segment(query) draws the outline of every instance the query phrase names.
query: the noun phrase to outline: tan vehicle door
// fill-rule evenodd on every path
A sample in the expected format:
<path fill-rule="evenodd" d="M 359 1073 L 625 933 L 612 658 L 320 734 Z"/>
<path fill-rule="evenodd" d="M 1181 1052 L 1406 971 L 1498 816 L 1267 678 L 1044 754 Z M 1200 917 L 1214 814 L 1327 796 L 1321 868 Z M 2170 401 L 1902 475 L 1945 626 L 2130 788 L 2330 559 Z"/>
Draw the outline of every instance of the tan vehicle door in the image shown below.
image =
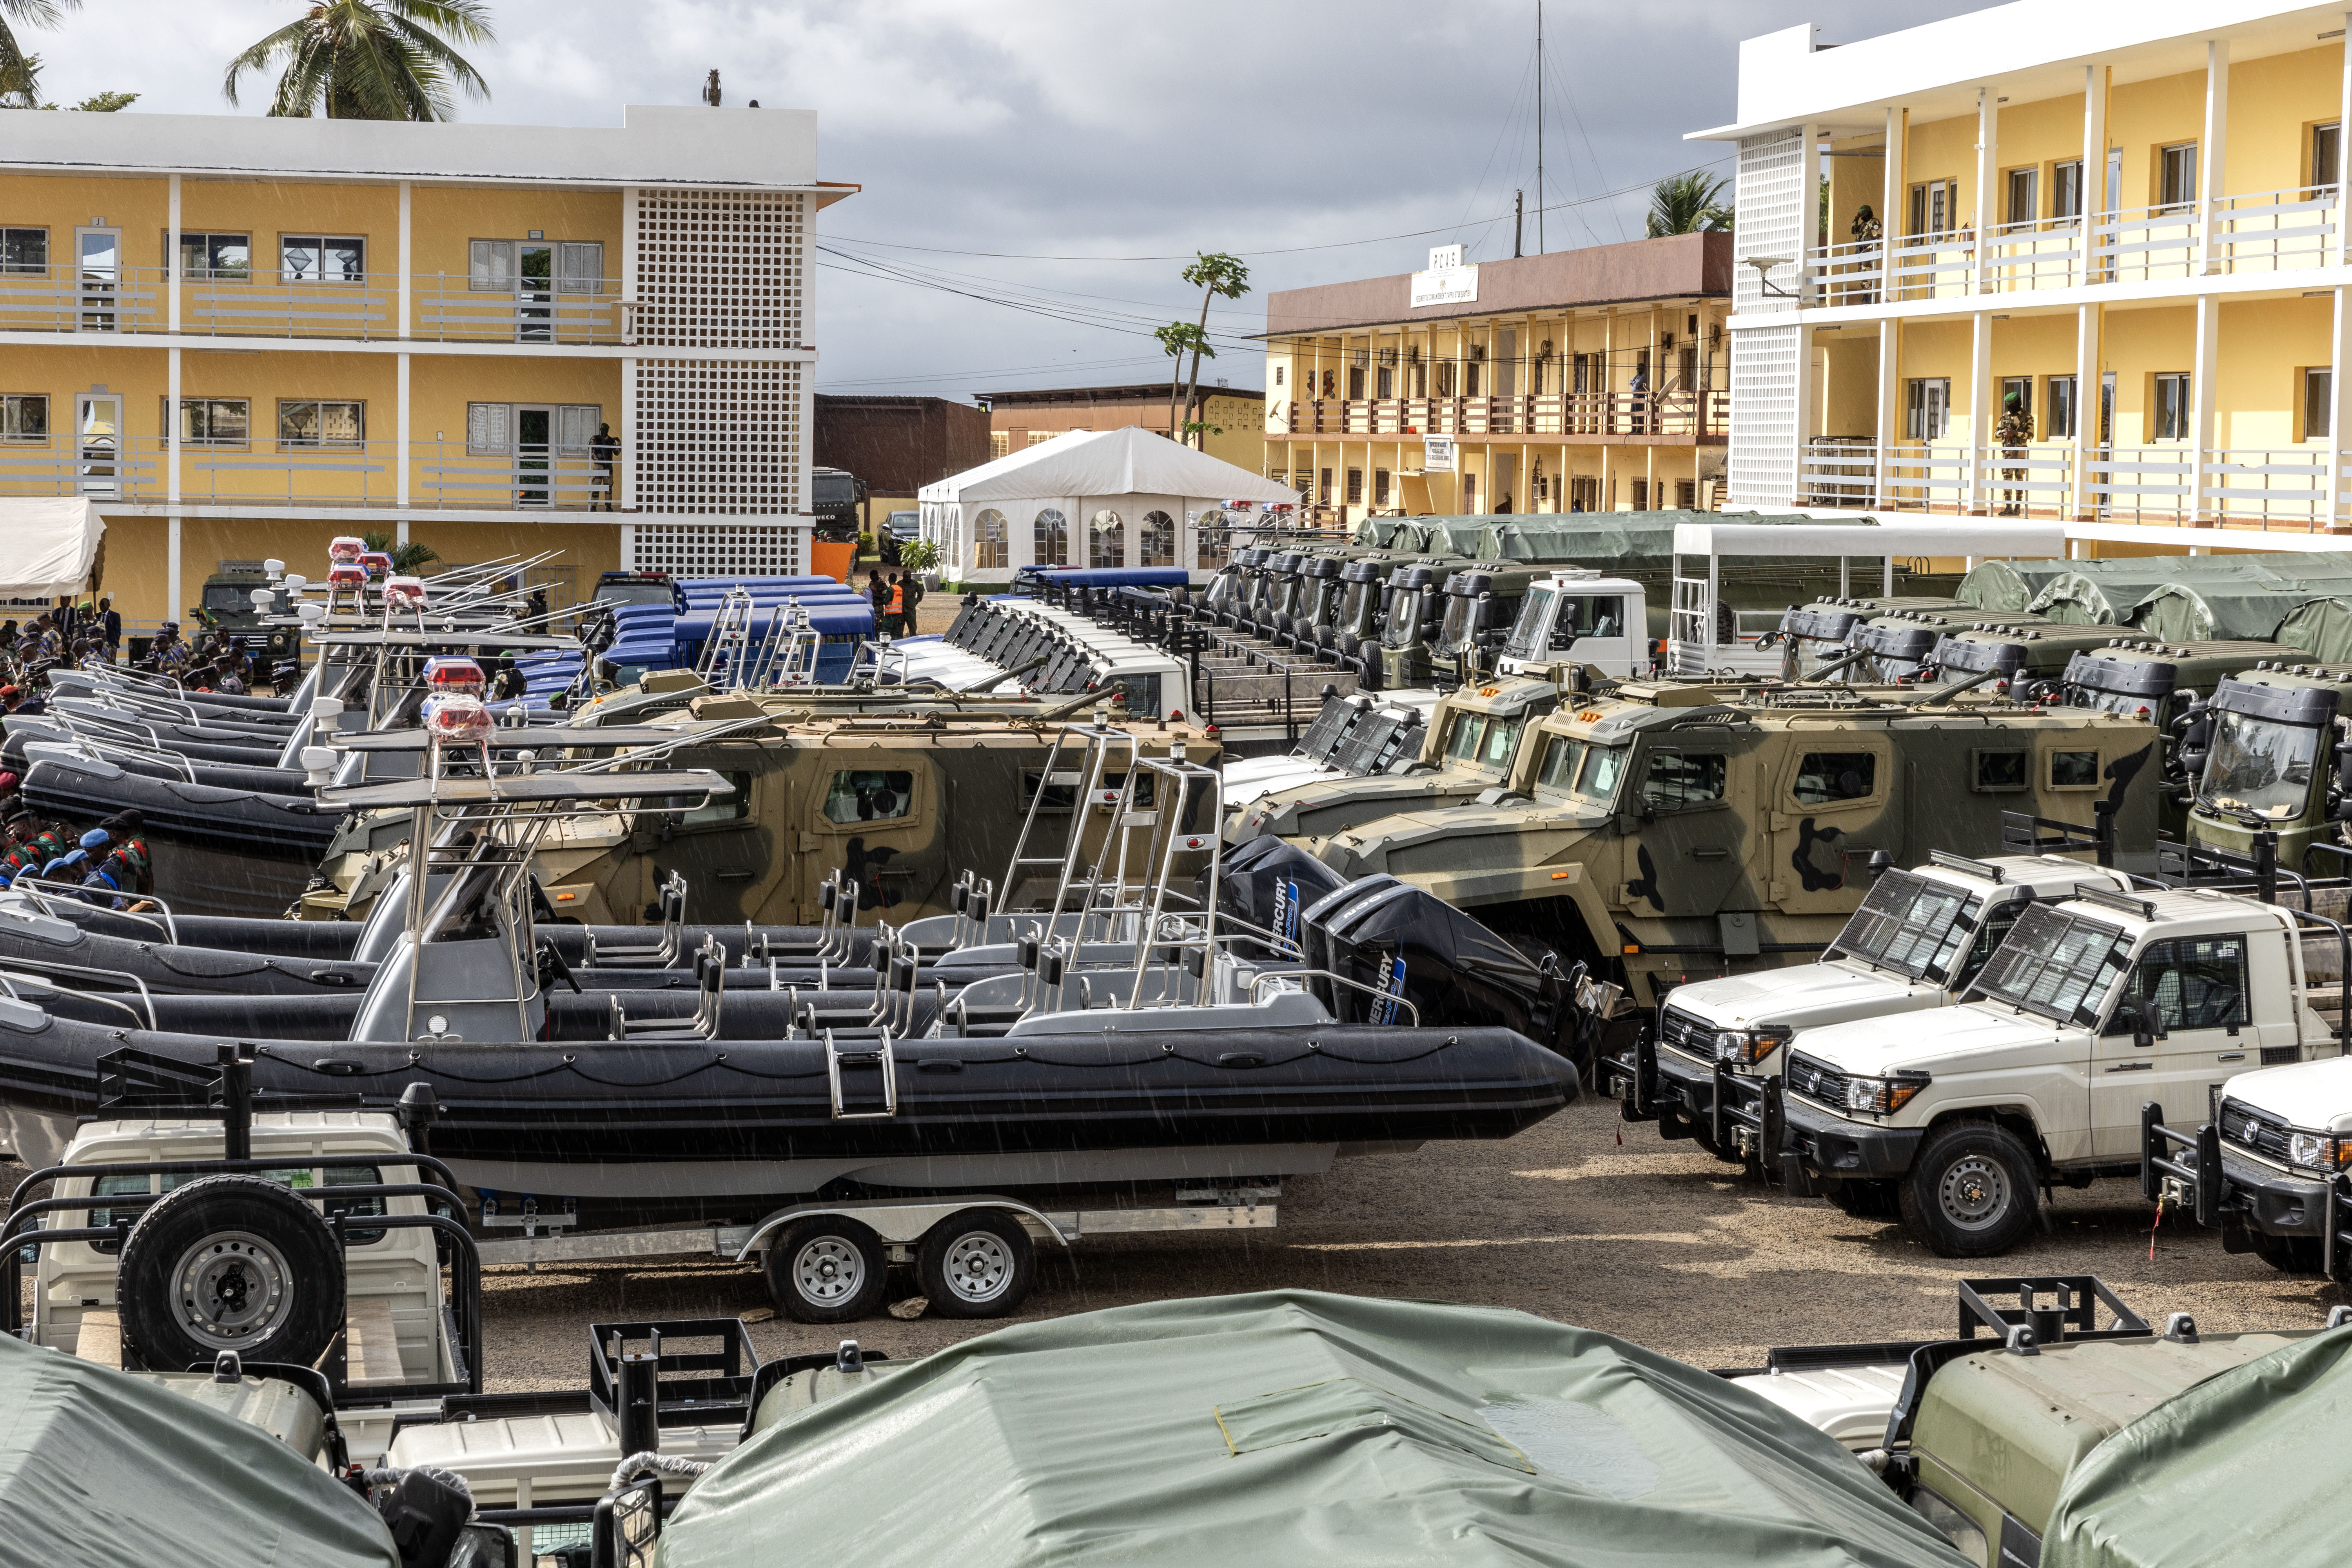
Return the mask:
<path fill-rule="evenodd" d="M 1847 913 L 1855 908 L 1867 889 L 1866 862 L 1874 848 L 1901 849 L 1900 835 L 1886 830 L 1895 772 L 1885 735 L 1801 731 L 1792 735 L 1769 801 L 1772 847 L 1769 865 L 1770 900 L 1787 913 Z"/>
<path fill-rule="evenodd" d="M 877 918 L 897 925 L 928 913 L 943 912 L 952 872 L 942 823 L 943 805 L 936 756 L 933 752 L 845 747 L 814 748 L 819 765 L 809 777 L 809 795 L 803 806 L 803 851 L 816 881 L 836 869 L 860 888 L 857 911 L 861 923 L 870 924 Z"/>

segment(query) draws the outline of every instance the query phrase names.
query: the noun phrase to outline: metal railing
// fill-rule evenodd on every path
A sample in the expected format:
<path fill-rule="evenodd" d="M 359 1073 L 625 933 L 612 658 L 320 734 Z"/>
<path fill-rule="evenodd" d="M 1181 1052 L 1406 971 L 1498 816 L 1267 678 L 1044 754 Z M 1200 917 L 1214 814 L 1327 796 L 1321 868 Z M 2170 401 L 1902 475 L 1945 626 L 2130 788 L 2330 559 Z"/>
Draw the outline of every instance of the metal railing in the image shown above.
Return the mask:
<path fill-rule="evenodd" d="M 2253 530 L 2313 531 L 2331 527 L 2327 496 L 2332 445 L 2196 450 L 2179 442 L 2079 448 L 2065 442 L 2038 443 L 2013 453 L 1992 447 L 1979 455 L 1958 443 L 1899 443 L 1885 450 L 1871 440 L 1830 437 L 1810 443 L 1800 457 L 1799 504 L 1828 508 L 1990 513 L 2016 508 L 2024 515 L 2070 516 L 2077 512 L 2105 520 L 2179 526 L 2206 522 Z"/>
<path fill-rule="evenodd" d="M 170 492 L 168 443 L 159 438 L 110 438 L 101 443 L 59 434 L 24 440 L 0 438 L 0 496 L 81 496 L 121 501 L 373 508 L 400 504 L 398 442 L 380 439 L 293 441 L 257 438 L 243 443 L 183 441 L 177 497 Z M 461 439 L 409 443 L 407 506 L 430 509 L 588 510 L 614 507 L 617 463 L 601 462 L 588 446 L 513 442 L 498 449 L 472 449 Z"/>
<path fill-rule="evenodd" d="M 1271 405 L 1267 428 L 1277 433 L 1341 436 L 1404 437 L 1446 434 L 1477 436 L 1542 435 L 1720 437 L 1728 432 L 1730 395 L 1727 387 L 1685 388 L 1672 384 L 1653 392 L 1561 393 L 1489 396 L 1312 400 Z"/>
<path fill-rule="evenodd" d="M 619 345 L 629 341 L 635 302 L 624 300 L 620 279 L 567 279 L 478 289 L 467 274 L 433 273 L 410 275 L 408 331 L 401 331 L 402 278 L 396 273 L 370 273 L 343 280 L 289 279 L 278 272 L 183 274 L 175 285 L 165 268 L 124 268 L 99 273 L 60 266 L 0 273 L 0 330 L 113 334 L 169 331 L 172 291 L 178 289 L 180 331 L 198 335 L 450 342 Z"/>

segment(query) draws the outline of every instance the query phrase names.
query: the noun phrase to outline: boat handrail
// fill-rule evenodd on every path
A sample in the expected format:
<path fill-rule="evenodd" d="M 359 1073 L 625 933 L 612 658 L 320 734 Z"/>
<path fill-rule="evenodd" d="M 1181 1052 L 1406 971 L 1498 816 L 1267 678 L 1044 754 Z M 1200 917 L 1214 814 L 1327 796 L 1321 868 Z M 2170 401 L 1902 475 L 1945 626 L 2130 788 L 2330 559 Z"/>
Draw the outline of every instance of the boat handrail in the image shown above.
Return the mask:
<path fill-rule="evenodd" d="M 1312 978 L 1328 979 L 1339 984 L 1405 1007 L 1412 1013 L 1412 1026 L 1419 1027 L 1419 1008 L 1408 998 L 1326 969 L 1287 969 L 1262 973 L 1253 978 L 1249 990 L 1249 1000 L 1255 1005 L 1260 988 L 1276 982 Z"/>
<path fill-rule="evenodd" d="M 47 895 L 53 892 L 79 902 L 87 884 L 70 884 L 36 876 L 20 874 L 6 885 L 10 889 L 26 892 L 46 915 L 52 912 Z M 99 912 L 161 929 L 171 944 L 179 945 L 176 925 L 167 903 L 151 895 L 128 895 L 156 906 L 157 916 L 142 910 L 100 909 Z"/>
<path fill-rule="evenodd" d="M 37 976 L 53 973 L 68 977 L 94 979 L 125 985 L 139 992 L 146 1015 L 148 1028 L 158 1029 L 152 994 L 143 978 L 129 972 L 70 963 L 57 960 L 33 958 L 18 953 L 8 956 L 5 963 L 11 970 L 28 970 Z"/>
<path fill-rule="evenodd" d="M 4 989 L 9 998 L 34 1006 L 41 1005 L 36 1001 L 28 1001 L 18 993 L 17 986 L 19 983 L 40 986 L 52 994 L 66 991 L 83 1000 L 117 1008 L 130 1016 L 135 1026 L 142 1020 L 139 1009 L 116 997 L 86 992 L 77 992 L 33 975 L 13 974 L 0 969 L 0 989 Z M 145 1019 L 145 1026 L 152 1030 L 156 1027 L 150 997 L 148 1001 L 149 1012 Z"/>

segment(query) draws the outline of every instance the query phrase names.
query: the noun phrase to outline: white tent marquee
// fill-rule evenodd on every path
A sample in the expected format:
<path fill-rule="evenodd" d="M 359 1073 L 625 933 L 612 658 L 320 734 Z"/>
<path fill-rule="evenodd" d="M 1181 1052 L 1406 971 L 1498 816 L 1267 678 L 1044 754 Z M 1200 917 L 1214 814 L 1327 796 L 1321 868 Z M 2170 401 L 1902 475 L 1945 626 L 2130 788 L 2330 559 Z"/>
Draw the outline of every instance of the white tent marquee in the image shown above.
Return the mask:
<path fill-rule="evenodd" d="M 942 577 L 950 582 L 1001 583 L 1028 565 L 1198 566 L 1198 514 L 1226 501 L 1295 503 L 1298 496 L 1289 487 L 1137 426 L 1061 436 L 922 488 L 919 495 L 923 535 L 939 544 Z"/>
<path fill-rule="evenodd" d="M 82 498 L 0 499 L 0 599 L 39 600 L 79 592 L 89 585 L 106 528 L 93 502 Z"/>

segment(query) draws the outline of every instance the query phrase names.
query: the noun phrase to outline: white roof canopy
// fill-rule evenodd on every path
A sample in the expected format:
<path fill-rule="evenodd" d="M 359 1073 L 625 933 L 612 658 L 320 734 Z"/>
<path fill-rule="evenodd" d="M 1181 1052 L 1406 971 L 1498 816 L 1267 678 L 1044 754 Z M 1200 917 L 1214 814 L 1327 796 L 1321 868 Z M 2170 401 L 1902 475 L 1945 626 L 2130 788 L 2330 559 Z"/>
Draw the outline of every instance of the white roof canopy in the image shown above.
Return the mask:
<path fill-rule="evenodd" d="M 1966 557 L 2063 558 L 2066 552 L 2066 533 L 2062 524 L 1976 520 L 1866 525 L 1690 522 L 1676 524 L 1673 549 L 1679 554 L 1721 556 Z"/>
<path fill-rule="evenodd" d="M 77 593 L 88 586 L 106 526 L 93 503 L 83 498 L 58 499 L 0 499 L 0 598 L 45 598 Z"/>
<path fill-rule="evenodd" d="M 1100 498 L 1138 495 L 1296 503 L 1298 492 L 1286 486 L 1136 426 L 1110 431 L 1068 433 L 921 488 L 919 500 L 928 503 L 968 504 L 1066 498 Z"/>

